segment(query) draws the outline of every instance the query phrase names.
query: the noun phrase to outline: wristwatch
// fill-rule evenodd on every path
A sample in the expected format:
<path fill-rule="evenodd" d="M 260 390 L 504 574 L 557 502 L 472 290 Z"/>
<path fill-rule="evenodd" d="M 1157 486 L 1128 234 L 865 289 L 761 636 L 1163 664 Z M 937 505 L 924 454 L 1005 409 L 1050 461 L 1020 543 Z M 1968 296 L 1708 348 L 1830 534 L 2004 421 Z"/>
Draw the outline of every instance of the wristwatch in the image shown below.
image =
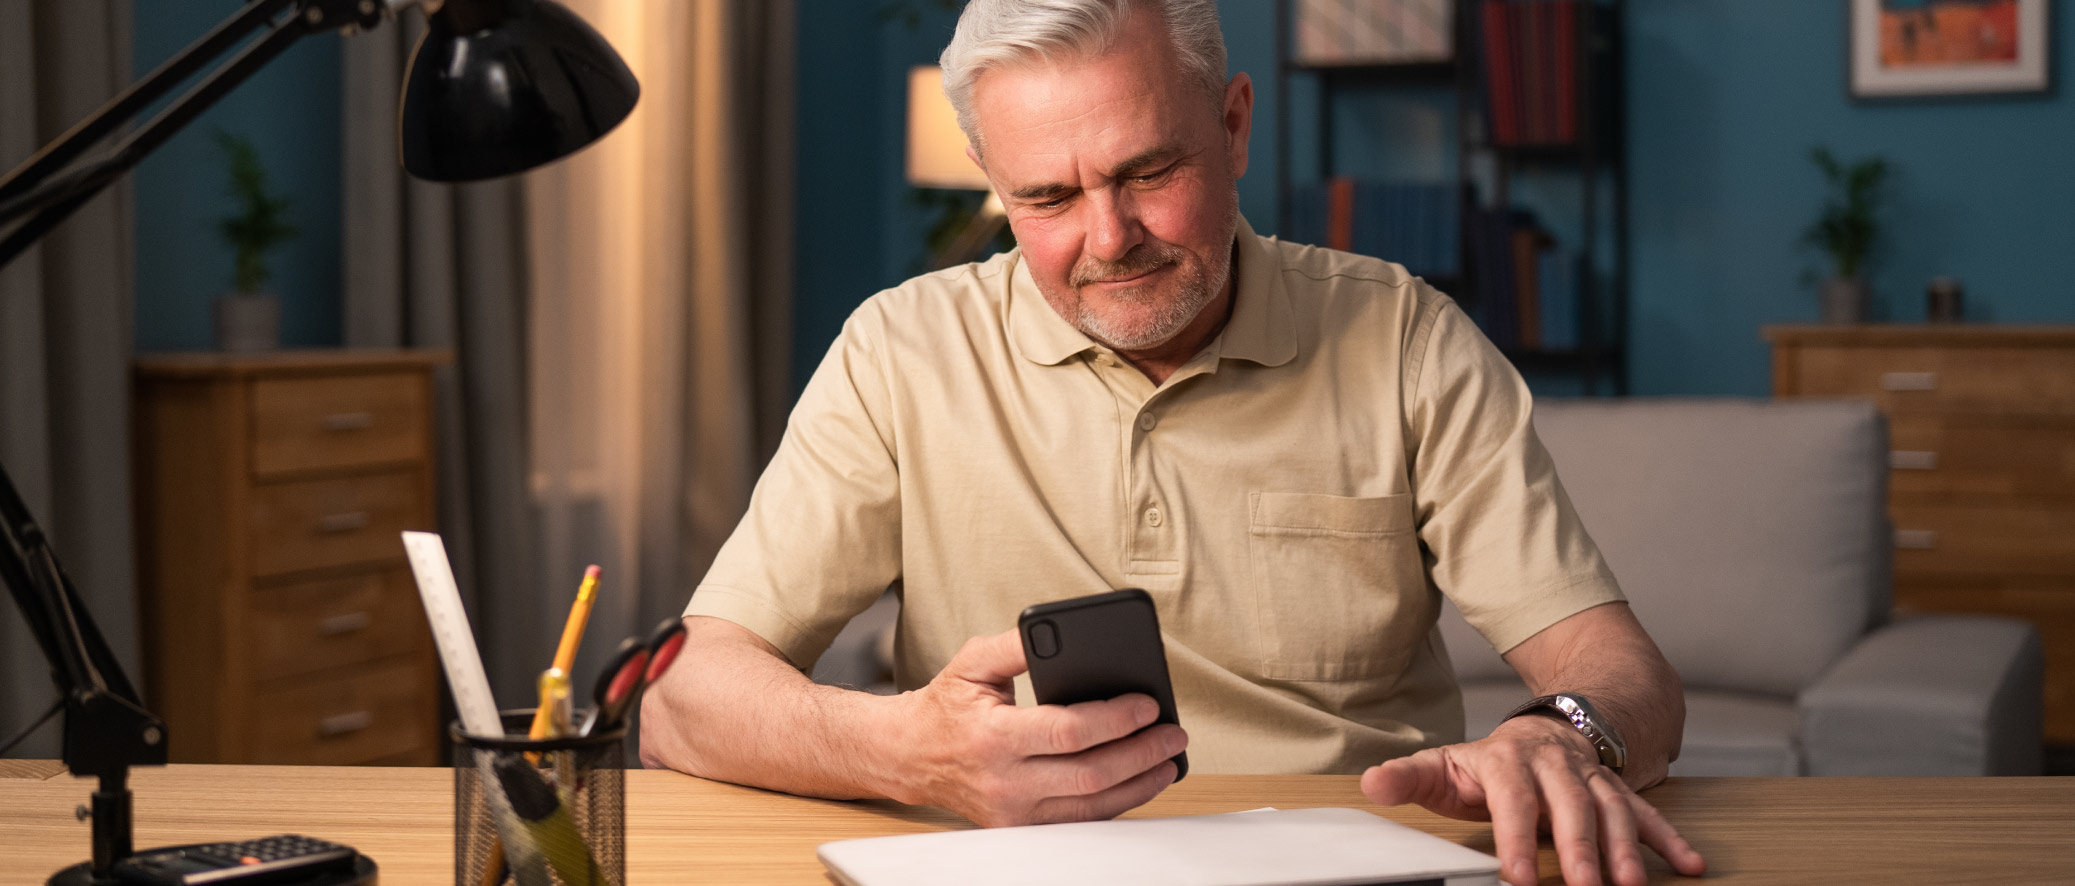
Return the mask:
<path fill-rule="evenodd" d="M 1506 714 L 1505 721 L 1526 714 L 1546 714 L 1568 722 L 1587 738 L 1597 751 L 1600 763 L 1616 773 L 1621 773 L 1626 757 L 1626 746 L 1618 734 L 1600 718 L 1588 700 L 1580 694 L 1566 692 L 1541 696 L 1527 701 Z"/>

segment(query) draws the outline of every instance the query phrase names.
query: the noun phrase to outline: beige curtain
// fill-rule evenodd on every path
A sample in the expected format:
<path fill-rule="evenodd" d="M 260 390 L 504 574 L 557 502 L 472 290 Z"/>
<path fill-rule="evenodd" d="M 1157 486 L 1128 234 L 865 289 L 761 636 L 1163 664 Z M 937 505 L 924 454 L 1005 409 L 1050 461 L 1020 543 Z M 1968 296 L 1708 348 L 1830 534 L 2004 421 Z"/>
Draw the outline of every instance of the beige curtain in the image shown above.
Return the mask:
<path fill-rule="evenodd" d="M 37 246 L 0 271 L 0 460 L 49 536 L 67 572 L 133 683 L 141 689 L 131 527 L 128 458 L 128 386 L 133 304 L 132 219 L 127 184 L 118 184 L 79 210 Z M 12 168 L 97 108 L 130 81 L 130 4 L 76 0 L 5 0 L 0 3 L 0 168 Z M 0 742 L 12 737 L 57 698 L 49 670 L 9 598 L 0 605 Z M 9 756 L 57 757 L 59 732 L 54 724 L 12 751 Z"/>
<path fill-rule="evenodd" d="M 423 182 L 404 174 L 397 159 L 397 100 L 410 52 L 425 29 L 425 17 L 415 12 L 345 43 L 342 181 L 345 339 L 348 346 L 452 349 L 456 362 L 435 372 L 439 527 L 468 607 L 493 687 L 507 705 L 519 705 L 531 696 L 544 645 L 554 643 L 562 617 L 548 612 L 537 560 L 535 515 L 527 496 L 525 212 L 520 180 L 511 179 L 456 186 Z"/>
<path fill-rule="evenodd" d="M 346 43 L 346 325 L 350 344 L 454 347 L 458 360 L 441 389 L 442 529 L 472 613 L 492 685 L 506 705 L 524 704 L 549 657 L 585 564 L 600 563 L 607 574 L 576 675 L 585 681 L 619 640 L 677 612 L 741 512 L 789 408 L 792 0 L 564 0 L 618 48 L 643 84 L 635 113 L 608 137 L 568 160 L 505 182 L 453 188 L 411 181 L 395 165 L 395 95 L 424 18 L 417 14 Z"/>
<path fill-rule="evenodd" d="M 793 7 L 790 0 L 574 0 L 567 3 L 617 46 L 643 84 L 639 106 L 621 128 L 592 149 L 527 179 L 533 296 L 531 308 L 532 489 L 542 514 L 544 573 L 558 581 L 549 605 L 566 606 L 585 563 L 603 564 L 607 578 L 593 615 L 587 659 L 595 661 L 623 637 L 677 614 L 745 507 L 754 482 L 778 437 L 789 402 L 786 343 L 790 334 Z"/>

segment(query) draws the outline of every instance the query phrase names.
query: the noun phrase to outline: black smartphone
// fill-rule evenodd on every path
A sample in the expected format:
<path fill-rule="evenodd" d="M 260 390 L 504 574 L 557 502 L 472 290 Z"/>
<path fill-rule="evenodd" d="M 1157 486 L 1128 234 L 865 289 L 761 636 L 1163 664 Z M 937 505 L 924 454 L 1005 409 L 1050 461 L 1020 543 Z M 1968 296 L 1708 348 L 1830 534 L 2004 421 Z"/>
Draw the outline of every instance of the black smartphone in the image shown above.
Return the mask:
<path fill-rule="evenodd" d="M 1160 708 L 1155 723 L 1179 723 L 1154 602 L 1145 591 L 1133 588 L 1037 605 L 1025 609 L 1019 618 L 1019 628 L 1036 702 L 1043 704 L 1067 704 L 1108 699 L 1134 692 L 1149 695 Z M 1188 771 L 1185 751 L 1174 757 L 1178 782 Z"/>

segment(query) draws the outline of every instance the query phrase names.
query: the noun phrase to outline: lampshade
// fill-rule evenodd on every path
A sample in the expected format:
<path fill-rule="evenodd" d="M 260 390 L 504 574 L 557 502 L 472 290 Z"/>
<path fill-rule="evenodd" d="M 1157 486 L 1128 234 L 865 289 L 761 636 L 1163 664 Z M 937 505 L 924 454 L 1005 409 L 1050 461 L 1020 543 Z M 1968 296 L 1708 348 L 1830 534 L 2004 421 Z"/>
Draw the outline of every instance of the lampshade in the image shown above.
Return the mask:
<path fill-rule="evenodd" d="M 437 181 L 465 181 L 509 175 L 557 160 L 604 136 L 631 112 L 641 91 L 633 73 L 605 39 L 578 16 L 553 0 L 449 0 L 429 20 L 429 29 L 416 50 L 405 81 L 400 120 L 400 148 L 404 167 L 415 177 Z"/>
<path fill-rule="evenodd" d="M 958 189 L 989 190 L 990 184 L 984 173 L 966 154 L 967 140 L 958 126 L 955 112 L 942 90 L 940 69 L 936 66 L 917 66 L 910 71 L 908 98 L 906 178 L 916 187 Z"/>

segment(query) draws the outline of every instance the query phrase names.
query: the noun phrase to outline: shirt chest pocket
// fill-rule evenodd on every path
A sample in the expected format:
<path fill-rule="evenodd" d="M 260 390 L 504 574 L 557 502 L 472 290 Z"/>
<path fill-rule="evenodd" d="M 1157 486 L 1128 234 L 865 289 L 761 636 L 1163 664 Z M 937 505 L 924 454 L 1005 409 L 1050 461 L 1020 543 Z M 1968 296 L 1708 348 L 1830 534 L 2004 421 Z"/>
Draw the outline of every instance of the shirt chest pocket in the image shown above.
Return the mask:
<path fill-rule="evenodd" d="M 1365 498 L 1310 494 L 1257 492 L 1249 494 L 1248 553 L 1255 602 L 1262 676 L 1274 680 L 1329 681 L 1370 678 L 1402 670 L 1428 630 L 1436 605 L 1429 591 L 1415 527 L 1414 503 L 1410 494 Z"/>

